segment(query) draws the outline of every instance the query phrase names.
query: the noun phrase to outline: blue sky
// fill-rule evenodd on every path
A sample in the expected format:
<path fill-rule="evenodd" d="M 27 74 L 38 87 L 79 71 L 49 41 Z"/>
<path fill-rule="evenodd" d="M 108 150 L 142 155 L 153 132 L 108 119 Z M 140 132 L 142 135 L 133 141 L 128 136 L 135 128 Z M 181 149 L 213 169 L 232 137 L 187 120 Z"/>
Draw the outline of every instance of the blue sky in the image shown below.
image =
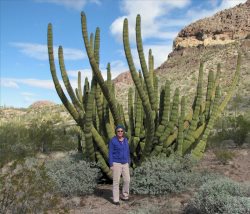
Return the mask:
<path fill-rule="evenodd" d="M 130 38 L 132 45 L 132 52 L 136 60 L 136 64 L 139 69 L 139 63 L 136 54 L 135 44 L 134 40 L 135 36 L 134 31 L 136 15 L 141 13 L 142 25 L 142 33 L 144 45 L 144 50 L 146 53 L 150 47 L 153 52 L 155 60 L 155 68 L 167 59 L 167 55 L 171 52 L 173 41 L 179 31 L 185 26 L 196 20 L 212 15 L 221 10 L 232 7 L 240 3 L 244 3 L 246 0 L 137 0 L 0 0 L 0 75 L 1 79 L 0 84 L 0 106 L 27 107 L 34 102 L 40 100 L 49 100 L 57 103 L 61 103 L 55 91 L 50 72 L 47 51 L 47 24 L 52 22 L 53 28 L 55 53 L 57 53 L 57 46 L 62 45 L 64 49 L 65 65 L 73 86 L 76 86 L 77 76 L 77 72 L 80 70 L 83 76 L 91 77 L 91 73 L 85 50 L 81 33 L 80 11 L 84 11 L 86 13 L 88 25 L 88 32 L 94 32 L 96 27 L 100 27 L 101 31 L 100 67 L 105 78 L 106 74 L 105 67 L 110 61 L 113 78 L 123 72 L 128 70 L 124 55 L 122 42 L 122 23 L 124 18 L 127 17 L 129 21 L 129 26 Z M 60 71 L 56 60 L 58 77 L 60 75 Z"/>

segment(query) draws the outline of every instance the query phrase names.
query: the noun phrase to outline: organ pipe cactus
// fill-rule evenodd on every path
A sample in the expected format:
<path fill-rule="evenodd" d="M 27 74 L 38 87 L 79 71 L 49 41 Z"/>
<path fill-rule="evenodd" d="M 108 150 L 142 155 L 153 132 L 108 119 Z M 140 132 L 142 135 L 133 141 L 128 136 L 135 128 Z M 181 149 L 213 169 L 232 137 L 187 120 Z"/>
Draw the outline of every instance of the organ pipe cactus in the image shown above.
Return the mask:
<path fill-rule="evenodd" d="M 51 75 L 57 92 L 63 104 L 64 105 L 83 132 L 86 145 L 84 145 L 86 159 L 99 162 L 103 172 L 107 177 L 111 178 L 112 174 L 108 166 L 108 142 L 114 135 L 114 127 L 118 124 L 123 124 L 127 129 L 127 136 L 129 139 L 132 161 L 132 166 L 135 167 L 148 157 L 154 155 L 162 155 L 167 158 L 171 152 L 182 156 L 190 152 L 195 159 L 200 159 L 204 153 L 208 136 L 213 127 L 215 120 L 218 118 L 232 96 L 238 81 L 240 69 L 240 54 L 238 57 L 236 71 L 230 89 L 224 99 L 220 95 L 219 79 L 220 73 L 220 65 L 218 65 L 216 78 L 211 70 L 209 73 L 206 94 L 203 94 L 203 62 L 200 63 L 199 75 L 196 93 L 191 112 L 186 113 L 186 104 L 185 97 L 180 97 L 181 93 L 177 87 L 171 100 L 170 82 L 166 81 L 165 85 L 159 93 L 158 86 L 158 80 L 154 70 L 154 58 L 151 50 L 149 50 L 147 65 L 143 49 L 141 30 L 141 19 L 139 14 L 136 19 L 136 37 L 137 49 L 141 66 L 141 73 L 136 70 L 134 63 L 129 42 L 128 19 L 124 19 L 123 32 L 123 41 L 125 54 L 131 75 L 135 86 L 134 90 L 130 89 L 128 93 L 128 116 L 125 115 L 123 108 L 115 98 L 114 85 L 111 80 L 111 67 L 109 63 L 107 65 L 107 81 L 104 80 L 99 67 L 100 59 L 99 55 L 100 47 L 100 29 L 97 28 L 95 34 L 88 35 L 86 17 L 84 13 L 81 13 L 82 34 L 86 50 L 92 71 L 92 76 L 91 85 L 86 78 L 82 90 L 81 75 L 80 71 L 78 74 L 78 86 L 74 91 L 70 83 L 64 63 L 63 52 L 63 48 L 60 46 L 58 51 L 60 68 L 64 85 L 69 96 L 69 100 L 63 90 L 58 79 L 54 60 L 53 45 L 52 25 L 48 24 L 48 51 Z"/>

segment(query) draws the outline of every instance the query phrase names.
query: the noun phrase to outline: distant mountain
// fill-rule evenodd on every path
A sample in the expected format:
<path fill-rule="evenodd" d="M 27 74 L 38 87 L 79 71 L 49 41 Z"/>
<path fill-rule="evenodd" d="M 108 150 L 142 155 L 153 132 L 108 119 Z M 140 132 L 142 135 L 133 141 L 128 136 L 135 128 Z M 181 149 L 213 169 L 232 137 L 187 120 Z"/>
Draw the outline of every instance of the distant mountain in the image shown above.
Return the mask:
<path fill-rule="evenodd" d="M 199 20 L 189 25 L 180 31 L 173 43 L 173 50 L 169 55 L 165 62 L 155 70 L 159 77 L 160 85 L 163 85 L 167 79 L 171 81 L 173 91 L 176 87 L 180 88 L 181 93 L 185 93 L 185 95 L 192 95 L 196 88 L 199 65 L 201 60 L 205 62 L 204 71 L 206 76 L 209 70 L 216 71 L 217 64 L 221 62 L 222 73 L 221 78 L 222 88 L 224 93 L 231 82 L 232 76 L 235 70 L 238 51 L 242 53 L 242 57 L 241 76 L 237 93 L 241 95 L 246 105 L 250 105 L 249 101 L 250 99 L 250 0 L 231 9 L 227 9 L 217 13 L 211 17 Z M 117 77 L 114 81 L 117 89 L 117 99 L 126 106 L 127 94 L 126 92 L 132 85 L 132 80 L 129 72 L 125 72 Z M 118 93 L 122 90 L 123 97 Z M 203 81 L 206 81 L 205 76 Z"/>
<path fill-rule="evenodd" d="M 31 109 L 37 108 L 41 108 L 51 106 L 57 105 L 56 104 L 50 101 L 46 100 L 39 100 L 41 101 L 37 101 L 30 105 L 29 108 L 33 108 Z"/>

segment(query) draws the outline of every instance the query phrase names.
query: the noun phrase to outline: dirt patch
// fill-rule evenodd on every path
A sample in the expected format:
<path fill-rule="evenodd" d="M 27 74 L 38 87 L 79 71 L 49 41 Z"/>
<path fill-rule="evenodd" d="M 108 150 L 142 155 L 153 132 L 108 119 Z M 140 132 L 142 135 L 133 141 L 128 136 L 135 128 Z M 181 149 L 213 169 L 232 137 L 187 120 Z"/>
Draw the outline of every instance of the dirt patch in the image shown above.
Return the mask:
<path fill-rule="evenodd" d="M 213 150 L 210 150 L 205 153 L 204 157 L 199 165 L 199 169 L 206 170 L 210 172 L 214 172 L 219 173 L 239 182 L 250 182 L 250 149 L 230 149 L 227 151 L 231 151 L 234 155 L 233 159 L 228 162 L 228 164 L 224 164 L 222 163 L 217 159 L 215 154 Z"/>

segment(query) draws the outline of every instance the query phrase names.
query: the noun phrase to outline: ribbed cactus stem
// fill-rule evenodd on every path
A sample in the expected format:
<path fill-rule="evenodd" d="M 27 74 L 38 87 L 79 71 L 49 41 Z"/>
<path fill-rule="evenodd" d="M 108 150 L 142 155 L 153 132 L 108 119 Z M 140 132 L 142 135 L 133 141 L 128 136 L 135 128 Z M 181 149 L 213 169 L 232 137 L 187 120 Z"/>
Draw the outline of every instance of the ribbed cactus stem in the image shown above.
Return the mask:
<path fill-rule="evenodd" d="M 177 154 L 181 155 L 183 154 L 182 151 L 182 146 L 184 138 L 184 125 L 185 111 L 185 107 L 186 103 L 184 95 L 181 100 L 181 113 L 178 123 L 178 131 L 177 148 Z"/>
<path fill-rule="evenodd" d="M 97 161 L 99 164 L 102 170 L 108 177 L 108 178 L 112 180 L 112 172 L 108 166 L 102 155 L 101 156 L 100 152 L 96 152 Z"/>
<path fill-rule="evenodd" d="M 77 123 L 82 124 L 79 114 L 75 108 L 68 100 L 65 94 L 64 93 L 59 81 L 57 77 L 55 63 L 54 59 L 53 44 L 53 37 L 52 28 L 52 24 L 49 24 L 48 26 L 47 39 L 48 52 L 50 68 L 51 73 L 52 77 L 57 93 L 61 100 L 64 105 L 68 111 L 72 116 Z"/>
<path fill-rule="evenodd" d="M 216 75 L 213 86 L 211 94 L 213 95 L 211 95 L 211 99 L 213 102 L 215 95 L 216 89 L 219 84 L 221 73 L 221 64 L 219 64 L 221 63 L 217 64 L 217 68 Z"/>
<path fill-rule="evenodd" d="M 155 127 L 154 120 L 151 107 L 148 99 L 144 91 L 136 70 L 134 64 L 130 48 L 128 33 L 128 20 L 126 19 L 124 20 L 123 31 L 123 39 L 124 47 L 126 58 L 128 63 L 132 78 L 135 84 L 137 90 L 142 101 L 143 106 L 147 119 L 147 126 L 146 139 L 145 146 L 143 152 L 143 156 L 147 156 L 151 152 L 152 146 L 152 142 L 153 140 Z"/>
<path fill-rule="evenodd" d="M 94 48 L 94 56 L 96 63 L 98 66 L 99 68 L 100 56 L 99 52 L 100 48 L 100 30 L 98 26 L 96 29 L 95 35 Z"/>
<path fill-rule="evenodd" d="M 108 147 L 106 143 L 105 142 L 102 137 L 94 127 L 92 125 L 91 129 L 92 135 L 94 139 L 94 141 L 96 144 L 98 148 L 101 152 L 105 160 L 108 161 Z"/>
<path fill-rule="evenodd" d="M 220 88 L 221 87 L 217 86 L 216 90 L 214 103 L 212 111 L 212 113 L 209 120 L 204 132 L 201 139 L 200 139 L 195 148 L 191 151 L 192 157 L 196 158 L 194 159 L 199 159 L 203 156 L 205 149 L 208 136 L 214 125 L 214 123 L 219 113 L 219 108 L 220 92 Z"/>
<path fill-rule="evenodd" d="M 78 71 L 78 86 L 77 91 L 78 97 L 77 95 L 79 102 L 80 100 L 81 106 L 83 103 L 83 97 L 82 86 L 81 73 L 82 72 Z"/>
<path fill-rule="evenodd" d="M 84 115 L 83 108 L 80 102 L 77 98 L 71 85 L 67 74 L 64 62 L 63 51 L 63 50 L 62 46 L 59 46 L 58 54 L 59 56 L 59 62 L 62 78 L 67 91 L 72 101 L 72 102 L 79 113 L 80 117 L 83 118 L 83 113 Z"/>
<path fill-rule="evenodd" d="M 154 84 L 153 80 L 154 66 L 154 59 L 152 54 L 152 50 L 150 49 L 149 48 L 148 61 L 149 73 L 149 77 L 152 87 Z"/>
<path fill-rule="evenodd" d="M 214 83 L 214 75 L 213 71 L 210 71 L 208 77 L 207 93 L 206 96 L 205 111 L 205 118 L 207 119 L 209 118 L 210 110 L 211 103 L 212 99 L 212 91 Z"/>
<path fill-rule="evenodd" d="M 89 84 L 88 79 L 89 78 L 85 77 L 84 87 L 83 94 L 83 101 L 85 112 L 86 110 L 88 100 L 88 96 L 90 88 Z"/>
<path fill-rule="evenodd" d="M 82 31 L 82 33 L 86 50 L 89 60 L 90 63 L 93 71 L 99 84 L 106 99 L 109 104 L 109 105 L 115 121 L 115 124 L 122 124 L 122 123 L 118 110 L 116 106 L 116 103 L 114 98 L 111 94 L 102 76 L 94 57 L 93 53 L 91 51 L 88 36 L 87 28 L 86 17 L 84 13 L 82 11 L 81 15 Z"/>
<path fill-rule="evenodd" d="M 92 135 L 91 128 L 92 130 L 92 113 L 93 109 L 94 95 L 94 90 L 90 90 L 92 91 L 89 93 L 87 105 L 86 109 L 85 124 L 84 129 L 84 133 L 86 141 L 86 147 L 87 159 L 91 161 L 95 161 L 95 152 Z"/>
<path fill-rule="evenodd" d="M 129 125 L 128 132 L 129 136 L 133 136 L 134 134 L 134 115 L 133 100 L 133 90 L 134 89 L 130 88 L 128 94 L 128 111 Z"/>
<path fill-rule="evenodd" d="M 185 153 L 194 142 L 194 132 L 196 129 L 198 125 L 199 119 L 199 115 L 202 102 L 202 91 L 203 73 L 203 63 L 201 63 L 200 66 L 199 71 L 199 75 L 197 87 L 197 92 L 194 109 L 193 116 L 187 133 L 183 143 L 183 153 Z"/>
<path fill-rule="evenodd" d="M 136 22 L 136 39 L 137 49 L 139 57 L 142 70 L 148 94 L 151 105 L 151 108 L 156 111 L 157 109 L 156 101 L 153 87 L 152 82 L 152 80 L 150 80 L 150 77 L 146 62 L 143 50 L 142 40 L 141 31 L 141 20 L 140 15 L 137 15 Z"/>

